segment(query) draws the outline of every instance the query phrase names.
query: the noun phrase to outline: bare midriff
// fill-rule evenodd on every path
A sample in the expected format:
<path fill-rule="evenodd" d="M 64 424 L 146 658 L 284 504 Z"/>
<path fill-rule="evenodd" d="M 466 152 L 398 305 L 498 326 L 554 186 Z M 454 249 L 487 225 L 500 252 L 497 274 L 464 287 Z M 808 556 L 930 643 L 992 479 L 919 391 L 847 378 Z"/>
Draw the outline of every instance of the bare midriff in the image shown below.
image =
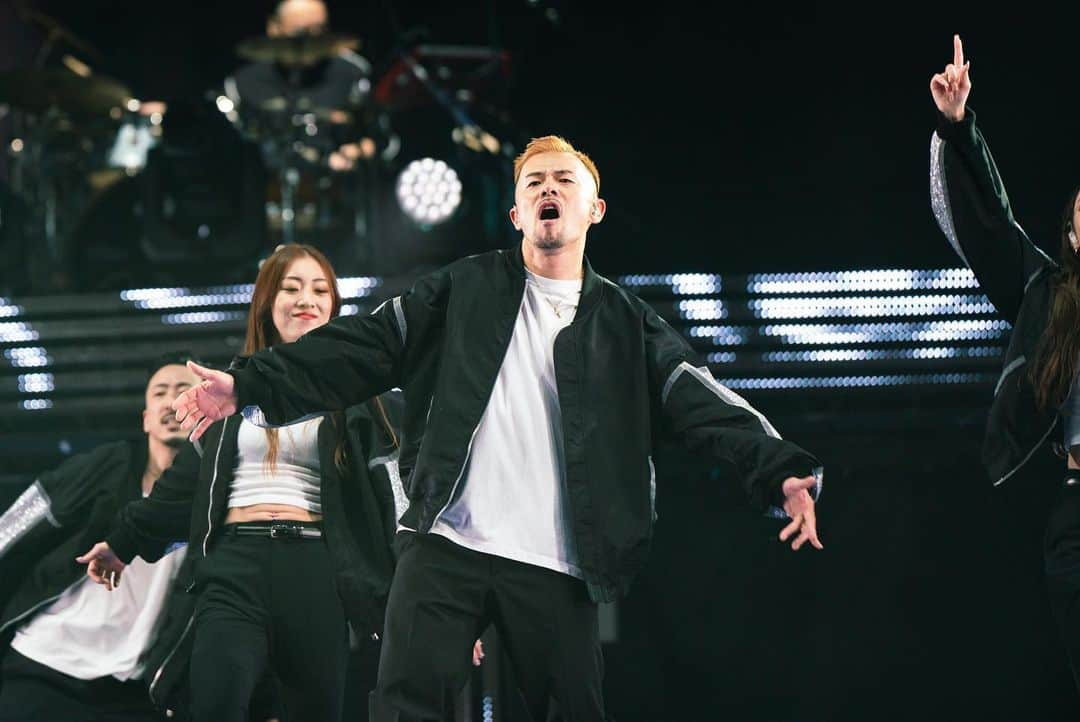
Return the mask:
<path fill-rule="evenodd" d="M 321 514 L 314 514 L 304 509 L 295 506 L 284 504 L 261 503 L 248 506 L 230 508 L 226 518 L 226 523 L 267 522 L 282 521 L 316 522 L 322 519 Z"/>

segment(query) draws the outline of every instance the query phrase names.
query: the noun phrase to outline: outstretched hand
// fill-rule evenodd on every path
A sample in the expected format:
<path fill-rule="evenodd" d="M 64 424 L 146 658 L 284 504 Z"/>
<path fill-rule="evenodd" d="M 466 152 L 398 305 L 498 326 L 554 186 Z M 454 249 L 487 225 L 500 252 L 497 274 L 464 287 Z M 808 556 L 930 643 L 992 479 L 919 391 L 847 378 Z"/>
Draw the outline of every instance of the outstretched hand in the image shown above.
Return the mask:
<path fill-rule="evenodd" d="M 790 477 L 783 482 L 782 489 L 784 496 L 783 508 L 792 521 L 780 532 L 779 539 L 785 542 L 794 537 L 790 547 L 796 551 L 807 542 L 819 550 L 824 548 L 817 535 L 815 508 L 815 502 L 808 490 L 816 485 L 815 476 L 801 477 Z"/>
<path fill-rule="evenodd" d="M 946 117 L 956 122 L 963 120 L 965 114 L 966 102 L 971 90 L 971 84 L 969 72 L 970 66 L 970 61 L 965 62 L 962 43 L 959 35 L 954 35 L 954 55 L 953 62 L 945 66 L 944 72 L 932 75 L 930 85 L 931 93 L 938 108 Z"/>
<path fill-rule="evenodd" d="M 214 422 L 237 413 L 237 399 L 234 379 L 230 374 L 201 366 L 189 360 L 186 366 L 203 380 L 199 384 L 188 389 L 178 396 L 172 405 L 182 430 L 191 430 L 190 439 L 194 441 L 200 438 L 209 426 Z"/>
<path fill-rule="evenodd" d="M 116 555 L 106 542 L 98 542 L 87 552 L 76 558 L 77 562 L 87 564 L 87 574 L 95 583 L 105 585 L 107 590 L 111 591 L 119 585 L 121 576 L 126 566 Z"/>

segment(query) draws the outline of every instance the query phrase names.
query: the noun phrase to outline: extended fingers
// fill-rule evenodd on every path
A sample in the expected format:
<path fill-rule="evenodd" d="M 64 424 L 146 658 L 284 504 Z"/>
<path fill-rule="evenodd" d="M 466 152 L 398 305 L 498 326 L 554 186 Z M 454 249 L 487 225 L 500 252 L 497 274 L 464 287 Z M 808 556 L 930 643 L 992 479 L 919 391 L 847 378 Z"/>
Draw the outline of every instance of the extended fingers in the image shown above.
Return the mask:
<path fill-rule="evenodd" d="M 205 432 L 213 422 L 212 420 L 201 415 L 189 438 L 192 442 L 196 441 L 202 437 Z"/>
<path fill-rule="evenodd" d="M 796 551 L 808 542 L 817 549 L 824 549 L 818 536 L 816 528 L 816 517 L 812 506 L 794 516 L 789 524 L 784 527 L 779 536 L 781 542 L 787 542 L 797 531 L 797 535 L 791 543 L 791 548 Z"/>
<path fill-rule="evenodd" d="M 779 535 L 780 541 L 786 541 L 800 529 L 803 516 L 801 513 L 795 515 L 792 519 L 792 521 L 783 528 Z"/>

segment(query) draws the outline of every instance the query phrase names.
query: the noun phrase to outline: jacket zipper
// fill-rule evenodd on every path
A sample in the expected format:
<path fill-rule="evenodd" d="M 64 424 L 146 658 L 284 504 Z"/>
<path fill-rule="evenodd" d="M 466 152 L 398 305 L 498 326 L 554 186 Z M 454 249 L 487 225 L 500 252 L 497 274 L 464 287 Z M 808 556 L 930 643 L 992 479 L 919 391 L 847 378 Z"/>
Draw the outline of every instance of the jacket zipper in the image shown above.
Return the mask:
<path fill-rule="evenodd" d="M 207 555 L 207 549 L 208 543 L 212 530 L 212 510 L 214 497 L 213 495 L 219 469 L 219 459 L 229 420 L 228 417 L 223 423 L 221 435 L 219 436 L 217 449 L 214 460 L 214 468 L 209 493 L 207 516 L 208 528 L 202 544 L 202 551 L 204 559 Z"/>
<path fill-rule="evenodd" d="M 453 501 L 457 489 L 466 468 L 471 454 L 471 450 L 475 436 L 479 428 L 480 422 L 478 422 L 474 428 L 467 446 L 466 455 L 458 475 L 452 487 L 447 501 L 439 512 L 437 513 L 432 521 L 431 526 L 435 524 Z"/>
<path fill-rule="evenodd" d="M 1001 485 L 1016 473 L 1020 468 L 1024 466 L 1037 450 L 1047 439 L 1057 424 L 1057 418 L 1056 415 L 1050 426 L 1040 439 L 1033 446 L 1022 460 L 1008 472 L 999 479 L 993 483 L 994 487 Z"/>
<path fill-rule="evenodd" d="M 191 628 L 196 615 L 192 614 L 181 635 L 162 663 L 156 671 L 150 684 L 148 690 L 149 697 L 154 704 L 160 706 L 160 702 L 155 698 L 155 689 L 165 668 L 171 661 L 185 639 Z"/>
<path fill-rule="evenodd" d="M 58 599 L 77 585 L 85 580 L 85 575 L 83 575 L 59 593 L 36 604 L 21 614 L 14 617 L 4 624 L 0 626 L 0 635 L 13 625 L 21 621 L 44 606 L 50 604 Z"/>
<path fill-rule="evenodd" d="M 467 467 L 469 459 L 471 455 L 471 450 L 476 434 L 483 419 L 484 413 L 482 412 L 470 436 L 470 439 L 466 449 L 466 454 L 458 475 L 452 487 L 447 501 L 433 519 L 431 525 L 432 527 L 436 523 L 452 502 L 459 484 Z M 523 287 L 521 296 L 518 302 L 518 315 L 521 311 L 521 305 L 525 295 L 525 288 Z M 486 411 L 487 405 L 490 401 L 491 394 L 494 388 L 494 381 L 492 387 L 489 391 L 487 402 L 485 404 L 484 411 Z M 434 398 L 434 393 L 428 411 L 428 421 L 432 409 Z M 565 328 L 565 327 L 556 334 L 556 338 Z M 505 356 L 506 352 L 504 349 L 503 362 L 505 362 Z M 511 329 L 511 338 L 513 333 L 513 329 Z M 498 368 L 495 375 L 498 376 Z M 426 420 L 425 428 L 428 422 Z"/>

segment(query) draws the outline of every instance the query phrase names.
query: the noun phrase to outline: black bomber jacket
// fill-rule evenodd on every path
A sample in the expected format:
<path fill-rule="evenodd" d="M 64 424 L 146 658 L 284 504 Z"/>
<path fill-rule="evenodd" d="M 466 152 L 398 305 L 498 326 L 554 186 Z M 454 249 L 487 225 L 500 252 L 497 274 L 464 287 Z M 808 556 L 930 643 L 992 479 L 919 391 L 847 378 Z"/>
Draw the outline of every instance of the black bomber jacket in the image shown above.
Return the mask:
<path fill-rule="evenodd" d="M 581 298 L 575 318 L 554 340 L 554 368 L 562 420 L 568 512 L 583 574 L 593 601 L 609 601 L 624 593 L 644 563 L 652 535 L 655 495 L 652 454 L 659 441 L 669 437 L 683 441 L 692 451 L 732 464 L 751 502 L 762 510 L 782 497 L 779 490 L 784 478 L 821 473 L 818 460 L 795 444 L 781 439 L 767 420 L 739 396 L 716 382 L 685 340 L 647 304 L 629 292 L 596 274 L 586 260 Z M 388 300 L 369 315 L 338 318 L 293 343 L 276 346 L 241 360 L 232 371 L 242 412 L 258 424 L 282 424 L 315 412 L 344 408 L 396 386 L 405 392 L 400 470 L 410 505 L 400 523 L 425 534 L 450 501 L 461 481 L 472 442 L 508 347 L 523 298 L 526 277 L 520 247 L 463 258 L 418 280 L 408 292 Z"/>
<path fill-rule="evenodd" d="M 988 146 L 975 121 L 975 114 L 969 107 L 962 122 L 952 122 L 938 113 L 938 126 L 931 139 L 930 177 L 931 205 L 940 228 L 961 259 L 972 270 L 980 286 L 999 314 L 1013 325 L 1000 377 L 996 385 L 986 424 L 982 448 L 982 461 L 993 485 L 1001 484 L 1016 474 L 1040 448 L 1046 448 L 1059 419 L 1058 410 L 1038 408 L 1030 373 L 1052 304 L 1057 264 L 1032 242 L 1014 218 L 1007 193 Z"/>
<path fill-rule="evenodd" d="M 142 478 L 147 462 L 146 441 L 109 443 L 70 458 L 55 469 L 42 473 L 0 517 L 0 578 L 19 581 L 0 589 L 0 652 L 6 651 L 13 632 L 77 584 L 88 583 L 85 566 L 76 562 L 75 557 L 85 552 L 108 533 L 122 508 L 128 503 L 142 498 Z M 146 666 L 145 681 L 150 686 L 159 676 L 162 661 L 177 647 L 183 627 L 178 628 L 171 620 L 187 620 L 194 611 L 194 599 L 186 590 L 182 580 L 190 558 L 185 558 L 157 621 L 152 639 L 141 661 Z M 186 535 L 180 535 L 167 546 L 186 541 Z M 166 708 L 164 697 L 151 700 Z"/>

